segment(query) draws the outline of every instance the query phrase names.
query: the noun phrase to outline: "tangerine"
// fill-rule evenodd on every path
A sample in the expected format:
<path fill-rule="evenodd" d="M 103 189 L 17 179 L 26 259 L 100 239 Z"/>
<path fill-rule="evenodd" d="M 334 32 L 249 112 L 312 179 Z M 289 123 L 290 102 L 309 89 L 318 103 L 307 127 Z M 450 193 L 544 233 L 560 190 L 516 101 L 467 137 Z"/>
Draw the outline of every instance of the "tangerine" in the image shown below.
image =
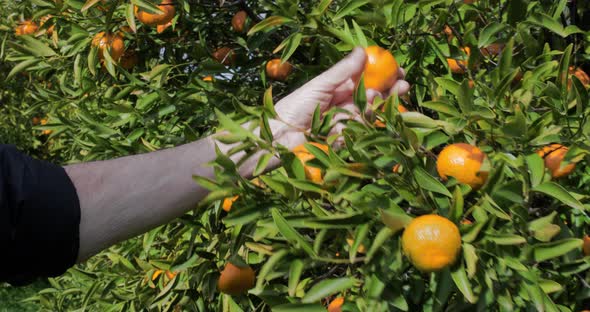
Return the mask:
<path fill-rule="evenodd" d="M 468 61 L 466 60 L 458 60 L 450 58 L 447 58 L 447 62 L 449 67 L 450 68 L 452 73 L 459 74 L 464 74 L 466 71 L 468 65 Z M 470 53 L 470 49 L 469 47 L 465 47 L 461 49 L 463 50 L 463 51 L 469 58 Z"/>
<path fill-rule="evenodd" d="M 230 65 L 235 62 L 235 60 L 236 56 L 234 52 L 231 48 L 225 46 L 216 50 L 212 55 L 212 56 L 216 61 L 225 65 Z"/>
<path fill-rule="evenodd" d="M 453 264 L 457 259 L 458 254 L 461 249 L 461 237 L 457 226 L 448 219 L 438 215 L 431 214 L 421 216 L 412 220 L 405 229 L 402 236 L 402 247 L 405 254 L 416 268 L 424 272 L 431 272 L 438 271 Z"/>
<path fill-rule="evenodd" d="M 267 62 L 266 67 L 266 73 L 268 77 L 274 80 L 285 81 L 292 70 L 293 66 L 288 62 L 282 62 L 281 59 L 276 58 L 271 60 Z"/>
<path fill-rule="evenodd" d="M 246 22 L 248 16 L 246 11 L 242 10 L 238 12 L 233 16 L 231 21 L 232 27 L 236 32 L 241 33 L 244 31 Z"/>
<path fill-rule="evenodd" d="M 93 37 L 92 44 L 93 46 L 98 47 L 98 53 L 99 59 L 104 60 L 104 53 L 105 49 L 107 49 L 112 59 L 116 62 L 121 58 L 125 51 L 125 47 L 123 37 L 120 33 L 115 34 L 111 33 L 100 32 Z"/>
<path fill-rule="evenodd" d="M 224 211 L 229 212 L 231 209 L 234 202 L 238 200 L 239 196 L 240 195 L 236 195 L 236 196 L 225 198 L 222 204 L 222 208 Z"/>
<path fill-rule="evenodd" d="M 561 144 L 551 144 L 537 151 L 537 154 L 544 159 L 544 163 L 546 168 L 550 170 L 552 178 L 558 178 L 566 176 L 570 174 L 575 168 L 576 164 L 574 163 L 570 163 L 562 167 L 563 160 L 569 149 Z"/>
<path fill-rule="evenodd" d="M 581 67 L 576 67 L 570 66 L 569 69 L 569 74 L 577 77 L 583 85 L 584 87 L 588 88 L 590 85 L 590 78 L 587 73 L 580 68 Z M 572 78 L 570 77 L 568 81 L 568 89 L 572 88 L 571 87 L 572 82 Z"/>
<path fill-rule="evenodd" d="M 342 310 L 342 308 L 341 308 L 344 303 L 344 298 L 342 297 L 338 297 L 333 300 L 332 300 L 328 306 L 328 312 L 341 312 Z"/>
<path fill-rule="evenodd" d="M 38 29 L 38 25 L 34 22 L 30 20 L 28 20 L 21 22 L 15 29 L 15 35 L 18 36 L 27 35 L 31 35 L 35 33 Z"/>
<path fill-rule="evenodd" d="M 323 184 L 323 179 L 321 169 L 316 167 L 313 167 L 305 165 L 307 161 L 315 159 L 314 155 L 308 151 L 304 144 L 301 144 L 293 149 L 293 152 L 299 160 L 303 163 L 305 172 L 306 178 L 313 182 L 317 184 Z M 311 142 L 309 143 L 319 148 L 328 154 L 328 146 L 320 143 Z"/>
<path fill-rule="evenodd" d="M 590 256 L 590 237 L 589 235 L 585 235 L 583 239 L 583 252 L 585 256 Z"/>
<path fill-rule="evenodd" d="M 234 265 L 230 262 L 228 262 L 225 267 L 222 271 L 218 281 L 218 290 L 223 293 L 231 295 L 238 295 L 246 292 L 255 286 L 255 273 L 251 267 L 246 265 L 242 267 Z"/>
<path fill-rule="evenodd" d="M 162 0 L 158 8 L 164 13 L 151 13 L 147 12 L 136 6 L 135 5 L 134 12 L 139 21 L 146 25 L 151 26 L 164 25 L 170 22 L 174 17 L 176 11 L 173 0 Z"/>
<path fill-rule="evenodd" d="M 485 182 L 489 172 L 480 172 L 481 166 L 486 157 L 486 156 L 478 147 L 463 143 L 456 143 L 446 146 L 439 154 L 436 164 L 438 173 L 443 180 L 447 180 L 449 176 L 453 177 L 462 183 L 470 185 L 474 189 L 480 188 Z"/>
<path fill-rule="evenodd" d="M 398 77 L 398 73 L 399 67 L 397 62 L 393 56 L 389 51 L 378 46 L 370 46 L 365 49 L 367 56 L 364 73 L 364 84 L 367 89 L 374 89 L 381 92 L 389 90 L 394 84 Z"/>

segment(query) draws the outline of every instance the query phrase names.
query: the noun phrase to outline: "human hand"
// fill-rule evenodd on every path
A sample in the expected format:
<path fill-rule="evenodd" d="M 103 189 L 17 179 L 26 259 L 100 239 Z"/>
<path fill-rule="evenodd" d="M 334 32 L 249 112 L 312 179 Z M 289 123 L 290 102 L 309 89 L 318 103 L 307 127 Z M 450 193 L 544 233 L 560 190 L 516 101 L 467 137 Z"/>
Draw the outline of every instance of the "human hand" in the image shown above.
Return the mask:
<path fill-rule="evenodd" d="M 347 110 L 350 114 L 341 113 L 335 114 L 333 122 L 349 119 L 361 120 L 361 115 L 353 100 L 353 94 L 357 83 L 365 67 L 366 55 L 364 49 L 357 47 L 346 57 L 329 69 L 279 101 L 275 106 L 280 125 L 275 133 L 275 139 L 281 144 L 291 149 L 296 146 L 306 142 L 305 133 L 309 133 L 313 114 L 318 104 L 323 114 L 330 109 L 336 107 Z M 369 88 L 366 92 L 367 102 L 371 104 L 377 96 L 384 98 L 395 93 L 402 95 L 408 92 L 410 85 L 404 80 L 405 72 L 400 67 L 397 80 L 391 89 L 383 93 Z M 331 134 L 339 134 L 346 125 L 338 122 L 332 129 Z"/>

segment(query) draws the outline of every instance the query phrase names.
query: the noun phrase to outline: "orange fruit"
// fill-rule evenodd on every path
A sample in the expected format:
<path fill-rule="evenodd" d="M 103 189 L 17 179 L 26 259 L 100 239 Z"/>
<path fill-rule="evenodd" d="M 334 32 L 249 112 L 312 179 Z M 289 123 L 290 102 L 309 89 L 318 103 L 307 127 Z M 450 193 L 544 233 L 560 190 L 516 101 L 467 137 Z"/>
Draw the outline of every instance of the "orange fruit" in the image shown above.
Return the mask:
<path fill-rule="evenodd" d="M 28 20 L 21 22 L 15 29 L 15 34 L 16 36 L 27 35 L 31 35 L 38 31 L 38 25 L 34 22 L 30 20 Z"/>
<path fill-rule="evenodd" d="M 366 249 L 365 245 L 361 243 L 357 248 L 357 253 L 361 254 L 365 254 L 367 250 Z M 352 247 L 354 243 L 354 239 L 350 236 L 346 238 L 346 241 L 349 246 Z"/>
<path fill-rule="evenodd" d="M 204 81 L 209 82 L 213 82 L 214 79 L 213 78 L 211 75 L 209 75 L 201 79 Z"/>
<path fill-rule="evenodd" d="M 569 74 L 577 77 L 582 83 L 584 87 L 588 88 L 590 85 L 590 78 L 587 73 L 580 68 L 581 67 L 576 67 L 570 66 L 569 69 Z M 571 88 L 572 80 L 571 76 L 568 82 L 568 89 L 570 89 Z"/>
<path fill-rule="evenodd" d="M 267 62 L 266 67 L 266 73 L 268 77 L 274 80 L 285 81 L 292 70 L 293 66 L 288 62 L 281 62 L 281 59 L 276 58 Z"/>
<path fill-rule="evenodd" d="M 116 62 L 119 60 L 125 51 L 125 47 L 123 37 L 120 33 L 115 34 L 111 33 L 100 32 L 94 36 L 92 41 L 92 45 L 98 47 L 98 53 L 99 59 L 104 60 L 104 50 L 107 49 L 112 59 Z"/>
<path fill-rule="evenodd" d="M 466 4 L 472 4 L 476 2 L 476 0 L 464 0 L 462 1 Z"/>
<path fill-rule="evenodd" d="M 130 70 L 138 64 L 139 60 L 138 56 L 135 50 L 126 50 L 120 60 L 120 66 L 126 69 L 126 70 Z"/>
<path fill-rule="evenodd" d="M 399 173 L 401 165 L 399 164 L 397 164 L 393 166 L 392 171 L 394 173 Z"/>
<path fill-rule="evenodd" d="M 250 266 L 240 267 L 228 262 L 222 272 L 219 278 L 218 283 L 218 290 L 223 293 L 231 295 L 238 295 L 246 292 L 255 286 L 255 273 Z"/>
<path fill-rule="evenodd" d="M 342 310 L 341 308 L 344 303 L 344 298 L 342 297 L 337 297 L 333 301 L 332 300 L 328 306 L 328 311 L 326 312 L 341 312 Z"/>
<path fill-rule="evenodd" d="M 241 33 L 244 31 L 246 22 L 248 16 L 246 11 L 242 10 L 238 12 L 233 16 L 231 21 L 232 27 L 236 32 Z"/>
<path fill-rule="evenodd" d="M 165 30 L 171 26 L 172 26 L 172 21 L 169 22 L 165 24 L 159 25 L 157 25 L 156 30 L 157 28 L 157 33 L 159 34 L 164 32 Z"/>
<path fill-rule="evenodd" d="M 492 56 L 496 56 L 500 55 L 505 45 L 500 43 L 493 43 L 488 46 L 480 49 L 481 54 L 487 57 Z"/>
<path fill-rule="evenodd" d="M 41 18 L 40 19 L 40 27 L 44 27 L 42 26 L 53 16 L 51 15 L 47 15 Z M 46 33 L 48 36 L 52 36 L 54 31 L 55 25 L 53 25 L 46 29 Z"/>
<path fill-rule="evenodd" d="M 155 280 L 159 277 L 159 274 L 160 276 L 163 272 L 163 271 L 158 269 L 159 270 L 154 271 L 154 273 L 153 273 L 151 278 L 153 282 Z"/>
<path fill-rule="evenodd" d="M 225 65 L 230 65 L 235 62 L 235 60 L 236 56 L 234 52 L 231 48 L 225 46 L 216 50 L 212 55 L 212 56 L 216 61 Z"/>
<path fill-rule="evenodd" d="M 550 171 L 553 178 L 558 178 L 566 176 L 570 174 L 575 168 L 576 164 L 574 163 L 570 163 L 565 166 L 560 165 L 562 162 L 569 149 L 561 144 L 551 144 L 537 151 L 537 154 L 544 159 L 544 163 L 546 168 Z"/>
<path fill-rule="evenodd" d="M 461 237 L 457 226 L 449 220 L 439 215 L 430 214 L 421 216 L 412 220 L 405 229 L 402 236 L 402 247 L 405 254 L 416 268 L 424 272 L 429 272 L 438 271 L 453 264 L 457 259 L 458 254 L 461 249 Z"/>
<path fill-rule="evenodd" d="M 452 40 L 454 38 L 454 34 L 452 29 L 447 25 L 445 25 L 443 29 L 443 33 L 447 36 L 448 40 Z"/>
<path fill-rule="evenodd" d="M 225 198 L 222 204 L 222 208 L 224 211 L 229 212 L 231 209 L 234 202 L 238 200 L 239 196 L 240 195 L 236 195 L 236 196 Z"/>
<path fill-rule="evenodd" d="M 464 225 L 471 225 L 474 223 L 471 220 L 467 219 L 462 219 L 460 223 Z"/>
<path fill-rule="evenodd" d="M 477 147 L 464 143 L 456 143 L 447 146 L 439 153 L 436 165 L 438 173 L 443 180 L 447 180 L 449 176 L 453 177 L 462 183 L 470 185 L 474 189 L 480 188 L 485 182 L 489 172 L 480 172 L 481 165 L 487 156 Z"/>
<path fill-rule="evenodd" d="M 303 163 L 304 167 L 305 174 L 307 179 L 315 183 L 319 184 L 323 184 L 323 179 L 321 169 L 316 167 L 313 167 L 305 165 L 306 162 L 315 159 L 315 156 L 308 151 L 303 144 L 294 148 L 293 152 L 299 160 Z M 321 149 L 328 154 L 328 146 L 320 143 L 311 142 L 309 143 Z"/>
<path fill-rule="evenodd" d="M 397 80 L 399 67 L 397 62 L 393 56 L 389 51 L 378 46 L 370 46 L 364 49 L 367 55 L 364 73 L 364 83 L 366 89 L 374 89 L 381 92 L 389 90 Z"/>
<path fill-rule="evenodd" d="M 42 134 L 45 135 L 50 135 L 53 131 L 48 129 L 46 130 L 42 130 Z M 48 119 L 47 118 L 43 118 L 42 120 L 41 118 L 40 124 L 42 125 L 46 125 L 48 123 Z"/>
<path fill-rule="evenodd" d="M 158 7 L 163 13 L 159 14 L 155 13 L 155 14 L 150 13 L 136 6 L 135 6 L 134 10 L 135 14 L 139 21 L 146 25 L 151 26 L 164 25 L 170 22 L 174 17 L 176 11 L 173 0 L 162 0 Z"/>
<path fill-rule="evenodd" d="M 168 278 L 169 279 L 173 279 L 177 274 L 176 272 L 168 271 L 168 269 L 165 273 Z"/>
<path fill-rule="evenodd" d="M 590 237 L 589 235 L 585 235 L 583 239 L 583 252 L 585 256 L 590 256 Z"/>
<path fill-rule="evenodd" d="M 33 117 L 32 120 L 32 124 L 35 125 L 39 125 L 40 123 L 40 118 L 38 117 Z"/>
<path fill-rule="evenodd" d="M 449 67 L 450 68 L 452 73 L 459 74 L 464 74 L 466 71 L 468 65 L 468 61 L 466 59 L 464 60 L 458 60 L 450 58 L 447 58 L 447 62 Z M 461 49 L 463 50 L 463 51 L 469 58 L 470 53 L 470 49 L 469 47 L 465 47 Z"/>

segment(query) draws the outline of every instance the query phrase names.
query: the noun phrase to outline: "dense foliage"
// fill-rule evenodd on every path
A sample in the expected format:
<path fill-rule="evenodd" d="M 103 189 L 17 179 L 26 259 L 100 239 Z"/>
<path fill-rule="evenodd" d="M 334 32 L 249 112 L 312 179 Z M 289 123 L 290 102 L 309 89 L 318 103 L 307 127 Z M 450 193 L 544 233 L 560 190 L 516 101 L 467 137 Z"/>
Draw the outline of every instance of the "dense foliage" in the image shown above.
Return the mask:
<path fill-rule="evenodd" d="M 283 167 L 259 177 L 256 183 L 239 177 L 227 155 L 217 156 L 215 182 L 195 176 L 195 180 L 213 191 L 191 214 L 139 237 L 116 246 L 71 269 L 32 299 L 46 311 L 96 310 L 101 311 L 325 311 L 326 303 L 337 296 L 345 297 L 343 311 L 577 311 L 590 307 L 590 257 L 582 254 L 583 236 L 590 233 L 590 184 L 588 167 L 590 116 L 588 85 L 569 68 L 590 69 L 590 4 L 583 1 L 524 0 L 468 1 L 443 0 L 203 1 L 175 0 L 176 13 L 171 26 L 163 30 L 141 24 L 134 16 L 134 4 L 150 12 L 159 12 L 148 0 L 59 0 L 3 1 L 0 24 L 0 114 L 0 138 L 40 157 L 64 163 L 112 158 L 175 146 L 209 134 L 215 126 L 231 130 L 227 140 L 242 141 L 240 149 L 253 153 L 264 148 L 282 156 Z M 364 123 L 350 122 L 343 135 L 345 148 L 326 152 L 308 145 L 315 159 L 305 164 L 323 169 L 323 184 L 307 181 L 302 164 L 290 151 L 271 146 L 272 136 L 264 131 L 261 139 L 253 139 L 235 125 L 248 119 L 264 121 L 273 116 L 272 103 L 342 58 L 355 45 L 378 45 L 391 50 L 412 85 L 409 97 L 378 100 L 372 107 L 376 112 Z M 420 273 L 402 253 L 401 232 L 412 217 L 431 213 L 443 215 L 458 225 L 462 236 L 462 251 L 456 264 L 436 273 Z M 445 145 L 458 142 L 476 145 L 489 157 L 480 170 L 489 172 L 486 185 L 476 191 L 454 179 L 442 181 L 436 171 L 436 156 Z M 217 284 L 221 269 L 232 259 L 245 261 L 256 270 L 256 285 L 247 295 L 231 296 L 218 293 Z M 562 178 L 553 178 L 536 151 L 554 142 L 570 147 L 564 162 L 576 164 L 574 172 Z M 91 44 L 99 32 L 120 34 L 124 39 L 126 57 L 136 58 L 129 67 Z M 286 82 L 269 80 L 264 71 L 266 61 L 279 57 L 295 66 Z M 309 140 L 331 143 L 329 115 L 315 118 Z M 14 36 L 19 22 L 28 18 L 38 23 L 49 16 L 32 35 Z M 243 33 L 232 28 L 232 17 L 243 9 L 247 14 Z M 219 47 L 230 47 L 235 55 L 215 61 Z M 239 195 L 228 214 L 222 207 L 223 198 Z M 368 106 L 360 91 L 354 101 L 361 108 Z M 33 127 L 34 118 L 49 118 L 46 124 Z M 263 158 L 255 173 L 262 172 L 269 158 Z M 410 112 L 400 113 L 395 109 L 401 102 Z M 453 69 L 449 57 L 466 68 Z M 375 117 L 386 127 L 374 126 Z"/>

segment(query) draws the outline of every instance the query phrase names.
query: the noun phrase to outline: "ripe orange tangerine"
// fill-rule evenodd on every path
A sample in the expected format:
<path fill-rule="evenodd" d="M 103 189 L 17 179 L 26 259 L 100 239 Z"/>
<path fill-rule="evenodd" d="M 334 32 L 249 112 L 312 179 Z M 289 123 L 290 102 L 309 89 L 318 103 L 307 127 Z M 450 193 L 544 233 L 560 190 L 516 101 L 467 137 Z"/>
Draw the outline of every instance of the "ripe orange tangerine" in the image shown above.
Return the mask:
<path fill-rule="evenodd" d="M 402 247 L 405 254 L 416 268 L 424 272 L 431 272 L 438 271 L 453 264 L 457 259 L 458 254 L 461 249 L 461 237 L 457 226 L 449 220 L 439 215 L 430 214 L 421 216 L 412 220 L 405 229 L 402 236 Z"/>
<path fill-rule="evenodd" d="M 570 163 L 562 167 L 562 162 L 569 149 L 561 144 L 551 144 L 537 151 L 537 154 L 544 159 L 544 163 L 546 168 L 550 171 L 553 178 L 558 178 L 566 176 L 570 174 L 575 168 L 576 164 L 574 163 Z"/>
<path fill-rule="evenodd" d="M 468 66 L 468 62 L 465 58 L 465 60 L 458 60 L 450 58 L 447 58 L 447 62 L 449 67 L 450 68 L 452 73 L 459 74 L 463 74 L 465 73 Z M 470 55 L 470 49 L 469 47 L 466 47 L 462 48 L 463 52 L 467 55 L 467 59 Z"/>
<path fill-rule="evenodd" d="M 577 77 L 583 85 L 583 86 L 587 88 L 590 87 L 590 78 L 587 73 L 580 68 L 581 67 L 576 67 L 570 66 L 569 69 L 569 74 Z M 572 80 L 571 76 L 568 82 L 568 89 L 570 89 L 571 88 Z"/>
<path fill-rule="evenodd" d="M 216 61 L 225 65 L 230 65 L 235 62 L 235 60 L 236 56 L 234 52 L 231 48 L 225 46 L 220 48 L 213 52 L 212 56 Z"/>
<path fill-rule="evenodd" d="M 315 156 L 307 150 L 303 144 L 294 148 L 293 152 L 299 160 L 303 163 L 304 167 L 305 174 L 307 179 L 317 184 L 323 184 L 323 179 L 321 169 L 316 167 L 313 167 L 305 165 L 307 161 L 315 159 Z M 314 142 L 309 143 L 321 149 L 328 154 L 328 146 L 326 145 Z"/>
<path fill-rule="evenodd" d="M 222 208 L 224 211 L 229 212 L 231 209 L 234 202 L 238 200 L 239 196 L 240 195 L 236 195 L 236 196 L 225 198 L 222 204 Z"/>
<path fill-rule="evenodd" d="M 47 15 L 41 18 L 40 19 L 40 27 L 44 27 L 42 26 L 53 16 L 51 15 Z M 55 25 L 53 25 L 46 29 L 46 33 L 48 36 L 52 36 L 55 28 Z"/>
<path fill-rule="evenodd" d="M 255 273 L 251 267 L 249 266 L 240 267 L 228 262 L 225 267 L 222 271 L 218 281 L 218 290 L 223 293 L 231 295 L 238 295 L 246 292 L 255 286 Z"/>
<path fill-rule="evenodd" d="M 209 75 L 202 78 L 202 80 L 206 82 L 213 82 L 214 78 L 213 80 L 213 76 Z"/>
<path fill-rule="evenodd" d="M 125 47 L 123 37 L 120 33 L 110 33 L 100 32 L 93 37 L 92 44 L 93 46 L 98 47 L 98 55 L 99 59 L 104 60 L 104 53 L 105 49 L 107 49 L 112 59 L 116 62 L 119 60 L 125 51 Z"/>
<path fill-rule="evenodd" d="M 486 156 L 478 147 L 463 143 L 456 143 L 447 146 L 439 153 L 436 165 L 438 173 L 443 180 L 447 180 L 449 176 L 453 177 L 462 183 L 470 185 L 474 189 L 479 189 L 486 181 L 489 172 L 480 172 L 481 166 L 486 157 Z"/>
<path fill-rule="evenodd" d="M 368 46 L 365 50 L 367 57 L 364 73 L 364 83 L 366 89 L 374 89 L 381 92 L 389 90 L 394 84 L 398 77 L 398 73 L 399 67 L 397 62 L 393 56 L 389 51 L 378 46 Z"/>
<path fill-rule="evenodd" d="M 293 66 L 288 62 L 281 62 L 281 59 L 276 58 L 267 62 L 266 67 L 266 73 L 268 77 L 274 80 L 285 81 L 292 70 Z"/>
<path fill-rule="evenodd" d="M 589 235 L 585 235 L 583 239 L 583 252 L 585 256 L 590 256 L 590 237 Z"/>
<path fill-rule="evenodd" d="M 242 10 L 238 12 L 233 16 L 231 21 L 232 27 L 236 32 L 241 33 L 244 31 L 247 18 L 247 12 Z"/>
<path fill-rule="evenodd" d="M 342 310 L 342 308 L 341 308 L 344 303 L 344 298 L 342 297 L 337 297 L 333 301 L 332 300 L 328 306 L 328 312 L 341 312 Z"/>
<path fill-rule="evenodd" d="M 492 56 L 496 56 L 500 55 L 505 45 L 500 43 L 493 43 L 489 45 L 489 46 L 481 48 L 480 51 L 482 54 L 483 55 L 487 57 Z"/>
<path fill-rule="evenodd" d="M 171 21 L 174 17 L 176 11 L 173 0 L 163 0 L 158 7 L 163 13 L 159 14 L 155 13 L 150 13 L 136 6 L 135 5 L 134 12 L 139 21 L 146 25 L 151 26 L 164 25 Z"/>
<path fill-rule="evenodd" d="M 16 36 L 27 35 L 31 35 L 38 31 L 38 25 L 34 22 L 30 20 L 28 20 L 21 22 L 15 29 L 15 34 Z"/>

